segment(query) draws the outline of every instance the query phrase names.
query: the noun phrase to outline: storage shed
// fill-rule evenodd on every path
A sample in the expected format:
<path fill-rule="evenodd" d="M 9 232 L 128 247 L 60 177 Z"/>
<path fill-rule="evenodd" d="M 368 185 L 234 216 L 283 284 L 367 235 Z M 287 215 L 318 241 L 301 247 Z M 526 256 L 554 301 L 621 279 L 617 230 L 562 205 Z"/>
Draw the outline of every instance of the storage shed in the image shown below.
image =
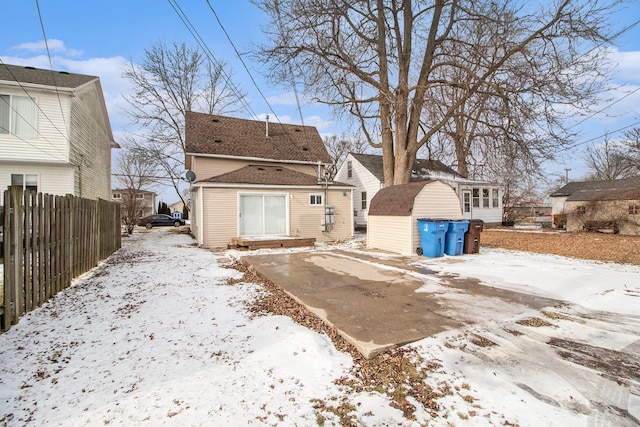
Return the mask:
<path fill-rule="evenodd" d="M 379 191 L 371 201 L 368 218 L 367 243 L 369 247 L 385 250 L 405 255 L 411 255 L 416 254 L 416 250 L 420 245 L 420 241 L 417 218 L 441 218 L 455 220 L 463 219 L 460 202 L 454 189 L 446 183 L 436 180 L 426 180 L 388 187 Z"/>

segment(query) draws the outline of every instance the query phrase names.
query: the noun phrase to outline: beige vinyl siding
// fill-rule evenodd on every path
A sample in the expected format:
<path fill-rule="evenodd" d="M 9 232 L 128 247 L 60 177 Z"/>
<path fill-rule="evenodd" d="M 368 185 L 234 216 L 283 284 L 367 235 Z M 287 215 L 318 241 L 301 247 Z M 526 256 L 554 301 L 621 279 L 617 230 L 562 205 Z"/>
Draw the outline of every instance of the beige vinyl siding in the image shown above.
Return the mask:
<path fill-rule="evenodd" d="M 225 246 L 231 243 L 231 239 L 238 236 L 238 200 L 239 194 L 286 194 L 289 212 L 289 235 L 293 237 L 315 238 L 319 242 L 342 240 L 352 237 L 351 195 L 349 190 L 333 189 L 328 191 L 328 204 L 333 205 L 335 214 L 335 224 L 330 232 L 322 232 L 321 225 L 324 220 L 325 206 L 309 206 L 310 194 L 321 194 L 325 198 L 323 189 L 278 188 L 273 190 L 257 188 L 205 188 L 197 187 L 192 194 L 192 202 L 194 207 L 192 221 L 192 231 L 201 246 L 213 248 Z M 197 208 L 199 191 L 202 191 L 202 211 Z"/>
<path fill-rule="evenodd" d="M 584 226 L 587 221 L 613 221 L 617 222 L 620 235 L 640 235 L 640 214 L 629 214 L 629 205 L 640 206 L 640 200 L 599 200 L 597 201 L 567 201 L 565 204 L 565 211 L 567 215 L 567 221 L 566 230 L 569 232 L 582 232 Z M 578 207 L 584 207 L 584 213 L 578 213 Z"/>
<path fill-rule="evenodd" d="M 19 138 L 11 134 L 0 134 L 0 144 L 2 148 L 0 152 L 0 160 L 13 160 L 22 161 L 26 159 L 33 161 L 59 163 L 67 163 L 69 159 L 69 151 L 67 145 L 68 128 L 64 124 L 68 122 L 70 99 L 69 93 L 60 92 L 60 102 L 55 93 L 29 88 L 27 89 L 29 96 L 35 99 L 38 106 L 37 131 L 35 138 Z M 18 96 L 27 96 L 22 88 L 0 87 L 0 93 Z"/>
<path fill-rule="evenodd" d="M 413 226 L 412 217 L 408 216 L 370 216 L 367 228 L 367 246 L 371 248 L 381 249 L 405 255 L 411 255 L 415 254 L 414 242 L 410 240 L 413 233 L 413 228 L 417 230 L 417 226 Z"/>
<path fill-rule="evenodd" d="M 92 199 L 100 198 L 110 200 L 111 176 L 111 146 L 110 125 L 107 117 L 102 107 L 102 98 L 100 85 L 96 81 L 89 84 L 77 92 L 71 105 L 70 142 L 70 154 L 71 162 L 77 166 L 75 172 L 75 194 L 79 196 Z"/>
<path fill-rule="evenodd" d="M 312 165 L 292 164 L 280 162 L 267 162 L 255 160 L 231 159 L 226 159 L 203 157 L 191 156 L 191 169 L 196 175 L 196 180 L 203 180 L 237 170 L 248 165 L 257 165 L 274 166 L 283 167 L 313 176 L 317 176 L 317 165 Z"/>
<path fill-rule="evenodd" d="M 335 221 L 330 231 L 323 232 L 321 227 L 325 219 L 325 206 L 310 206 L 310 194 L 321 194 L 324 199 L 324 191 L 320 188 L 317 190 L 306 189 L 302 190 L 291 190 L 289 199 L 290 215 L 290 232 L 291 236 L 300 237 L 314 237 L 319 242 L 342 240 L 352 237 L 351 199 L 350 195 L 350 191 L 342 190 L 329 190 L 327 204 L 334 206 L 334 215 Z M 346 193 L 345 197 L 342 193 Z"/>
<path fill-rule="evenodd" d="M 463 218 L 461 207 L 455 191 L 450 185 L 439 181 L 435 181 L 426 185 L 416 197 L 412 214 L 411 220 L 414 225 L 412 229 L 412 240 L 416 249 L 420 244 L 419 229 L 417 223 L 418 218 L 438 218 L 452 220 L 459 220 Z"/>
<path fill-rule="evenodd" d="M 237 215 L 238 210 L 237 205 L 237 189 L 223 189 L 203 188 L 203 204 L 202 217 L 199 221 L 203 228 L 203 240 L 202 245 L 206 247 L 223 247 L 230 243 L 232 238 L 237 236 L 237 230 L 238 226 Z"/>
<path fill-rule="evenodd" d="M 11 184 L 11 174 L 34 174 L 38 175 L 38 191 L 44 193 L 56 195 L 64 195 L 73 193 L 74 169 L 69 165 L 36 164 L 30 163 L 21 163 L 15 162 L 11 164 L 0 161 L 0 189 L 4 190 Z"/>

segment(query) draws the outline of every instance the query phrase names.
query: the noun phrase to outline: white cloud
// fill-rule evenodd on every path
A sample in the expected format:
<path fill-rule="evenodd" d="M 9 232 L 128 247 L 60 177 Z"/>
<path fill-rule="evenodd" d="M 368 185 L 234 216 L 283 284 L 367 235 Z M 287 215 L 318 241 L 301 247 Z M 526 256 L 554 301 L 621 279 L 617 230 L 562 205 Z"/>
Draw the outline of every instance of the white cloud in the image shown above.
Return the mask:
<path fill-rule="evenodd" d="M 49 39 L 46 44 L 44 40 L 42 40 L 35 42 L 31 42 L 23 43 L 19 45 L 12 47 L 11 50 L 24 50 L 35 53 L 42 52 L 46 52 L 48 44 L 49 52 L 53 53 L 71 56 L 80 56 L 83 52 L 79 50 L 67 48 L 62 40 L 56 39 Z"/>
<path fill-rule="evenodd" d="M 622 52 L 613 48 L 609 54 L 614 63 L 618 65 L 614 68 L 614 78 L 617 80 L 621 80 L 627 82 L 640 82 L 640 51 L 634 51 Z"/>

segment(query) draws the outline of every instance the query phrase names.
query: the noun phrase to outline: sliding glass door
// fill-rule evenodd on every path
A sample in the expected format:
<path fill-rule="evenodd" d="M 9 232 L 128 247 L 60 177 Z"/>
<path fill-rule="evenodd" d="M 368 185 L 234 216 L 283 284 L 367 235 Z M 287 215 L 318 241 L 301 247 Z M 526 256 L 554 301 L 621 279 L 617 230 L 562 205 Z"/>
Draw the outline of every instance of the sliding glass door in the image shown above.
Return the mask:
<path fill-rule="evenodd" d="M 287 195 L 281 194 L 241 194 L 239 197 L 239 230 L 240 236 L 287 235 Z"/>

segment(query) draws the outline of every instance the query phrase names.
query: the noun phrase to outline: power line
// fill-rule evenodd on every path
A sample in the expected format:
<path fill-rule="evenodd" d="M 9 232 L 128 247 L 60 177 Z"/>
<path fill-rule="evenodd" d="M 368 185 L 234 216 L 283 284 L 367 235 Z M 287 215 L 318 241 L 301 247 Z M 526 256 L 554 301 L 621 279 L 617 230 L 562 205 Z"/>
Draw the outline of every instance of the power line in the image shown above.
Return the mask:
<path fill-rule="evenodd" d="M 58 87 L 55 77 L 50 51 L 46 35 L 45 29 L 41 12 L 38 0 L 35 0 L 37 10 L 42 31 L 44 41 L 50 66 L 51 74 L 55 89 L 62 118 L 62 119 L 66 129 L 67 125 Z"/>
<path fill-rule="evenodd" d="M 187 29 L 192 35 L 207 57 L 209 61 L 217 66 L 231 89 L 235 94 L 239 101 L 249 114 L 254 117 L 257 116 L 250 106 L 243 97 L 241 92 L 233 82 L 230 75 L 228 75 L 224 69 L 223 64 L 219 62 L 206 43 L 202 38 L 197 30 L 186 15 L 186 14 L 179 5 L 176 0 L 168 0 L 170 5 L 174 10 Z"/>
<path fill-rule="evenodd" d="M 613 106 L 614 105 L 628 97 L 637 92 L 640 91 L 640 87 L 639 87 L 634 90 L 628 93 L 619 99 L 611 103 L 599 110 L 593 113 L 587 117 L 575 124 L 570 127 L 569 130 L 579 125 L 598 114 Z"/>
<path fill-rule="evenodd" d="M 629 128 L 640 124 L 640 120 L 635 122 L 621 128 L 611 131 L 609 131 L 601 135 L 592 138 L 588 140 L 583 141 L 572 144 L 562 149 L 562 151 L 566 151 L 577 147 L 581 145 L 587 144 L 609 135 L 617 133 Z"/>
<path fill-rule="evenodd" d="M 269 109 L 275 116 L 290 141 L 295 145 L 297 145 L 295 139 L 291 137 L 288 131 L 281 121 L 257 83 L 237 48 L 236 47 L 227 31 L 209 0 L 206 1 L 215 18 L 226 37 L 250 78 L 250 79 L 260 95 Z M 307 140 L 306 129 L 304 126 L 304 122 L 302 122 L 302 126 L 305 137 Z M 297 91 L 294 85 L 294 90 L 298 104 L 298 107 L 300 107 L 297 94 Z M 302 116 L 301 109 L 299 108 L 300 115 Z"/>

